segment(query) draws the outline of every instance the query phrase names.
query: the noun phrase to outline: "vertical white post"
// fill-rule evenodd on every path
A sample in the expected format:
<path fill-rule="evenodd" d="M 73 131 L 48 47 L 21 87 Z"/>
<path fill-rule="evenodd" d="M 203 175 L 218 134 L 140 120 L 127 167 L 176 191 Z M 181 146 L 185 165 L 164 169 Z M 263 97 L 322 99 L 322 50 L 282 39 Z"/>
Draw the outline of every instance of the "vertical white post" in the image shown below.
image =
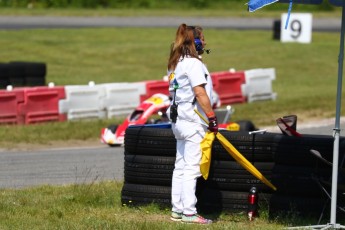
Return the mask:
<path fill-rule="evenodd" d="M 334 133 L 333 159 L 332 176 L 332 189 L 331 204 L 330 223 L 334 228 L 336 225 L 336 220 L 337 198 L 337 193 L 338 173 L 338 169 L 339 147 L 340 125 L 341 102 L 342 90 L 342 80 L 343 66 L 344 44 L 345 20 L 345 1 L 343 1 L 342 12 L 342 23 L 341 27 L 340 46 L 338 61 L 338 73 L 337 92 L 336 109 L 336 113 Z"/>

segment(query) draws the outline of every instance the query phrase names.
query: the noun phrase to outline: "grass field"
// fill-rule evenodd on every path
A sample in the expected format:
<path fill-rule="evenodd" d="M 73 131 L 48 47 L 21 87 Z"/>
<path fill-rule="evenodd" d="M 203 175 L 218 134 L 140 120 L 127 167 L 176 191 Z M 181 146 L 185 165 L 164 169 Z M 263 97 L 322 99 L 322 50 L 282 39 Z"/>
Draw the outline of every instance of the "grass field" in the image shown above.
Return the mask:
<path fill-rule="evenodd" d="M 181 224 L 170 221 L 169 217 L 170 213 L 170 208 L 153 205 L 134 207 L 123 206 L 121 202 L 121 193 L 122 183 L 113 181 L 93 184 L 79 184 L 63 186 L 43 186 L 18 190 L 4 189 L 0 189 L 0 229 L 95 229 L 150 230 L 159 230 L 163 229 L 170 230 L 186 230 L 203 229 L 226 230 L 252 229 L 259 230 L 277 230 L 289 226 L 303 226 L 313 223 L 317 223 L 315 219 L 305 217 L 303 218 L 298 217 L 298 214 L 293 212 L 273 218 L 269 217 L 267 209 L 263 206 L 260 210 L 260 218 L 256 218 L 253 222 L 248 221 L 246 213 L 236 213 L 224 212 L 219 214 L 213 213 L 208 213 L 207 217 L 212 219 L 216 222 L 210 226 L 206 226 Z"/>
<path fill-rule="evenodd" d="M 272 39 L 273 31 L 251 31 L 208 29 L 205 33 L 207 45 L 213 52 L 209 55 L 204 55 L 204 59 L 211 72 L 222 71 L 232 68 L 239 70 L 245 70 L 257 68 L 276 68 L 276 79 L 273 83 L 273 91 L 278 94 L 277 100 L 233 105 L 236 110 L 233 120 L 250 119 L 258 126 L 274 125 L 276 118 L 284 115 L 293 114 L 298 115 L 300 123 L 309 120 L 334 117 L 338 62 L 339 38 L 339 33 L 322 33 L 314 32 L 311 44 L 283 43 Z M 1 49 L 0 62 L 6 62 L 18 60 L 46 62 L 48 67 L 47 82 L 53 82 L 57 85 L 84 85 L 91 81 L 98 83 L 123 82 L 130 82 L 157 79 L 161 79 L 165 73 L 170 44 L 175 34 L 175 28 L 95 28 L 93 29 L 72 29 L 4 30 L 0 31 L 0 41 Z M 100 127 L 112 123 L 121 122 L 122 118 L 110 120 L 83 122 L 75 122 L 71 124 L 47 124 L 28 126 L 1 126 L 0 131 L 1 142 L 17 143 L 22 142 L 46 142 L 45 137 L 55 140 L 73 139 L 84 140 L 98 138 Z M 46 129 L 55 131 L 47 135 Z M 39 138 L 29 138 L 34 136 Z"/>

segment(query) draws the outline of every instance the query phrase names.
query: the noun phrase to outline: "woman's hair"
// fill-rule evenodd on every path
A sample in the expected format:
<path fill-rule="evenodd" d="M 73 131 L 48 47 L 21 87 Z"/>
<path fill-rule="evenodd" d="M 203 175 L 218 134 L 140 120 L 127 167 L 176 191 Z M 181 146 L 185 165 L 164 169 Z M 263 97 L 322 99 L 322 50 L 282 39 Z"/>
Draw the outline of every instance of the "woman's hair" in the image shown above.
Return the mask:
<path fill-rule="evenodd" d="M 171 46 L 170 55 L 168 63 L 168 70 L 174 70 L 176 67 L 178 62 L 181 57 L 183 58 L 187 56 L 193 57 L 198 59 L 200 60 L 198 53 L 196 50 L 195 45 L 194 39 L 196 38 L 200 38 L 200 36 L 202 32 L 202 28 L 199 26 L 188 26 L 185 24 L 181 24 L 177 29 L 175 41 L 173 42 Z"/>

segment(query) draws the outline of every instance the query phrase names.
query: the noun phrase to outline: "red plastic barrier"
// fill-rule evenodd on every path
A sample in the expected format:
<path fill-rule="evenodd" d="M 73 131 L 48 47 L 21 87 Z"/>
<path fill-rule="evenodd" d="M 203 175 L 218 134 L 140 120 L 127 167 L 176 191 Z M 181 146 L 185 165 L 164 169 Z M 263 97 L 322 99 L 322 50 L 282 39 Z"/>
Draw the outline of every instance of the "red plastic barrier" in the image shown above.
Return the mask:
<path fill-rule="evenodd" d="M 169 85 L 168 81 L 160 80 L 154 80 L 152 81 L 146 81 L 146 94 L 142 95 L 140 95 L 140 102 L 142 102 L 152 96 L 153 94 L 160 93 L 167 95 L 169 95 L 169 88 L 168 90 Z"/>
<path fill-rule="evenodd" d="M 20 122 L 17 109 L 19 103 L 22 103 L 24 99 L 24 94 L 22 90 L 16 90 L 10 91 L 4 90 L 0 90 L 0 124 L 19 124 Z"/>
<path fill-rule="evenodd" d="M 66 117 L 59 115 L 59 100 L 64 99 L 65 97 L 65 91 L 64 87 L 47 87 L 43 86 L 45 87 L 23 88 L 24 96 L 24 101 L 18 105 L 18 111 L 19 119 L 25 124 L 29 124 L 42 122 L 53 121 L 62 121 L 66 120 Z"/>
<path fill-rule="evenodd" d="M 237 72 L 233 72 L 225 71 L 223 72 L 217 72 L 211 73 L 211 75 L 213 83 L 214 90 L 219 94 L 221 105 L 240 103 L 244 103 L 246 100 L 245 95 L 244 97 L 241 89 L 241 85 L 245 83 L 245 75 L 244 71 Z"/>

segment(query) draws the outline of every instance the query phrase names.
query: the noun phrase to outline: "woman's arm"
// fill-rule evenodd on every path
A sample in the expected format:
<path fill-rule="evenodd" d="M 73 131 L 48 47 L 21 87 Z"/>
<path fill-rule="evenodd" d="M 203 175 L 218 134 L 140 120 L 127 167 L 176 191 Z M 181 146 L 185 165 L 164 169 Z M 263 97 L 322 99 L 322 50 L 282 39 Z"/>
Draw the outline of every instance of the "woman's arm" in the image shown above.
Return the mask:
<path fill-rule="evenodd" d="M 210 99 L 209 98 L 204 87 L 204 85 L 198 85 L 193 88 L 196 98 L 196 99 L 206 115 L 207 115 L 208 119 L 210 117 L 215 117 L 215 114 L 212 108 Z"/>
<path fill-rule="evenodd" d="M 197 100 L 199 104 L 205 113 L 209 121 L 208 128 L 210 131 L 216 134 L 217 134 L 218 130 L 218 125 L 217 118 L 212 108 L 210 100 L 203 85 L 200 85 L 193 88 Z"/>

